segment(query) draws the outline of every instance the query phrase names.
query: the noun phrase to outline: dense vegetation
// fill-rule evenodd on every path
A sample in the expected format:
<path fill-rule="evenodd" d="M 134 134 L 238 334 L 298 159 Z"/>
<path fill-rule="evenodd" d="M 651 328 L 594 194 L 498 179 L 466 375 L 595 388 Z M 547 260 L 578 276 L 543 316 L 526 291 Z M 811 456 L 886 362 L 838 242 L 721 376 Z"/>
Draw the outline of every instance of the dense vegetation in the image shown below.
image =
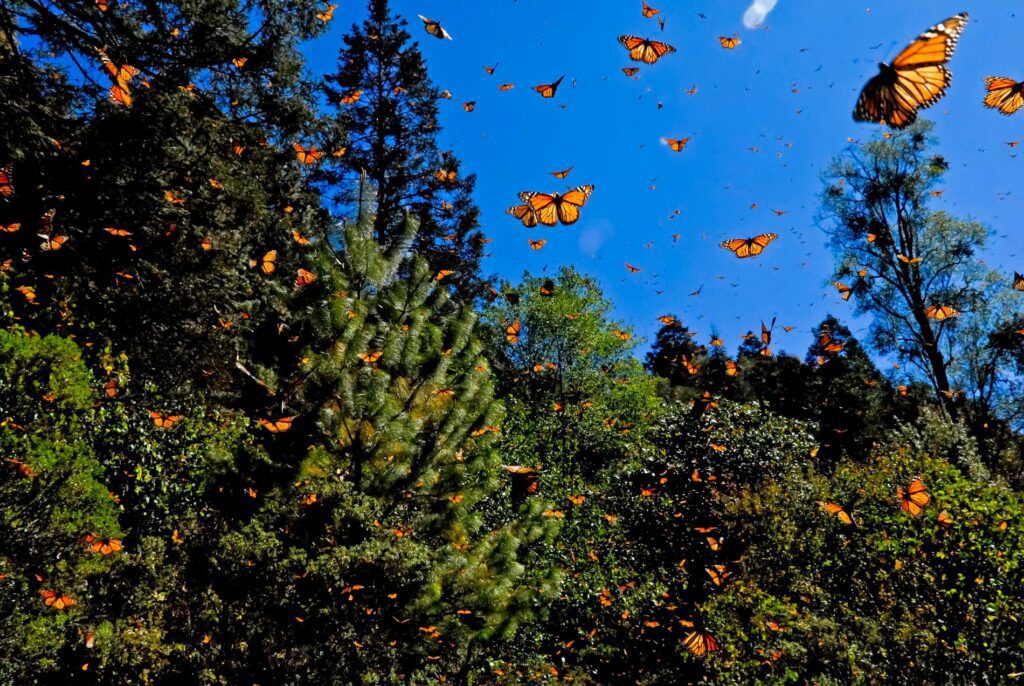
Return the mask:
<path fill-rule="evenodd" d="M 365 25 L 351 28 L 335 72 L 321 85 L 307 82 L 298 46 L 324 29 L 332 10 L 282 0 L 58 3 L 15 0 L 0 6 L 0 293 L 0 684 L 497 684 L 1004 683 L 1024 674 L 1024 552 L 1019 383 L 1024 357 L 1019 295 L 979 260 L 989 229 L 927 208 L 929 194 L 946 170 L 927 123 L 853 147 L 837 158 L 826 181 L 822 209 L 836 255 L 836 280 L 874 324 L 866 345 L 833 316 L 820 322 L 803 359 L 772 350 L 772 323 L 750 333 L 733 356 L 716 337 L 704 345 L 669 314 L 644 362 L 595 281 L 573 269 L 499 284 L 478 271 L 482 249 L 471 175 L 437 145 L 436 90 L 402 20 L 374 0 Z M 907 373 L 895 378 L 875 367 L 869 349 L 897 357 Z"/>

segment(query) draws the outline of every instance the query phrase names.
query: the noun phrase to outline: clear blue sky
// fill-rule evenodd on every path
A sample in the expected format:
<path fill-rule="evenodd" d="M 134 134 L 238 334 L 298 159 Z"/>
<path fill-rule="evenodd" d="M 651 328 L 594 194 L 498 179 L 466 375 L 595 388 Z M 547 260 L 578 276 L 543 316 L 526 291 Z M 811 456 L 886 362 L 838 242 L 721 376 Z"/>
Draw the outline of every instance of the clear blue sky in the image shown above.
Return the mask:
<path fill-rule="evenodd" d="M 779 334 L 777 347 L 802 356 L 811 341 L 809 330 L 830 312 L 862 332 L 867 322 L 852 322 L 852 304 L 842 302 L 827 281 L 833 262 L 817 220 L 822 172 L 851 138 L 867 137 L 878 127 L 854 122 L 850 116 L 863 83 L 923 29 L 964 9 L 972 15 L 951 65 L 954 77 L 950 95 L 923 115 L 937 122 L 940 150 L 953 166 L 936 207 L 985 222 L 996 231 L 989 262 L 1005 270 L 1024 267 L 1016 255 L 1021 240 L 1022 194 L 1019 188 L 1024 162 L 1005 142 L 1024 138 L 1024 112 L 1011 119 L 982 108 L 983 75 L 994 74 L 1024 79 L 1020 42 L 1024 18 L 1015 16 L 1015 0 L 888 0 L 876 3 L 780 0 L 761 29 L 745 29 L 742 20 L 747 0 L 659 0 L 651 3 L 665 20 L 665 30 L 641 15 L 641 0 L 392 0 L 392 8 L 407 18 L 438 86 L 453 91 L 454 100 L 441 102 L 442 147 L 451 148 L 478 177 L 476 199 L 493 254 L 483 267 L 515 281 L 527 269 L 536 273 L 569 264 L 598 278 L 621 319 L 651 340 L 662 314 L 673 312 L 705 341 L 713 326 L 734 350 L 741 333 L 775 317 L 796 330 Z M 578 225 L 527 231 L 504 211 L 522 190 L 555 191 L 582 183 L 597 187 Z M 341 35 L 366 11 L 358 0 L 341 1 L 329 33 L 306 48 L 313 73 L 333 70 Z M 673 44 L 678 50 L 650 67 L 631 62 L 616 39 L 621 33 L 648 36 Z M 719 241 L 767 231 L 781 235 L 762 257 L 740 261 L 718 246 Z M 423 33 L 417 13 L 440 20 L 455 40 L 442 42 Z M 529 87 L 567 75 L 555 99 L 543 99 Z M 672 153 L 660 139 L 694 137 L 684 152 Z M 716 37 L 737 33 L 743 42 L 734 50 L 723 50 Z M 530 250 L 526 237 L 549 239 L 542 251 Z M 575 168 L 563 182 L 547 174 L 571 165 Z M 624 66 L 641 66 L 636 80 L 621 73 Z M 467 114 L 460 103 L 475 99 L 476 111 Z M 512 91 L 498 92 L 502 83 L 515 83 Z M 627 273 L 627 261 L 644 271 Z M 492 77 L 482 67 L 498 64 Z M 703 285 L 701 296 L 688 295 Z"/>

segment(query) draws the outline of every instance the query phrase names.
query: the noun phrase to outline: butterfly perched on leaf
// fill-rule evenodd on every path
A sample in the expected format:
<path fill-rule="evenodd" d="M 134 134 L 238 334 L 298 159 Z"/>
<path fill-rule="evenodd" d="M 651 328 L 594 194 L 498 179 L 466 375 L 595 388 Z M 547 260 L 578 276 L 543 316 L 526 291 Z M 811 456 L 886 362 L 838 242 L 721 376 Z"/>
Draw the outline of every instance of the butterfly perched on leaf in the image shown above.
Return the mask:
<path fill-rule="evenodd" d="M 521 192 L 519 198 L 530 207 L 536 216 L 536 220 L 547 226 L 553 226 L 560 222 L 565 225 L 571 225 L 580 219 L 580 208 L 586 204 L 594 189 L 594 185 L 583 185 L 569 190 L 563 194 L 555 193 L 550 194 L 535 192 Z"/>
<path fill-rule="evenodd" d="M 383 351 L 375 351 L 371 352 L 365 352 L 359 353 L 359 358 L 366 364 L 374 364 L 383 356 Z"/>
<path fill-rule="evenodd" d="M 897 488 L 897 496 L 902 510 L 915 517 L 920 515 L 931 500 L 924 484 L 920 478 L 915 478 L 905 490 L 902 486 Z"/>
<path fill-rule="evenodd" d="M 292 427 L 295 416 L 287 416 L 272 420 L 261 418 L 257 420 L 257 424 L 266 430 L 271 433 L 281 433 L 289 431 Z"/>
<path fill-rule="evenodd" d="M 720 648 L 719 644 L 715 637 L 709 633 L 702 631 L 692 631 L 682 641 L 682 645 L 692 654 L 697 657 L 702 657 L 709 653 L 717 652 Z"/>
<path fill-rule="evenodd" d="M 257 268 L 265 275 L 272 275 L 276 270 L 277 250 L 271 250 L 267 252 L 258 260 L 254 259 L 250 260 L 250 267 Z"/>
<path fill-rule="evenodd" d="M 1024 82 L 1019 82 L 1007 77 L 986 76 L 984 81 L 987 92 L 983 102 L 986 107 L 996 109 L 1005 115 L 1011 115 L 1019 111 L 1024 104 Z"/>
<path fill-rule="evenodd" d="M 159 428 L 170 428 L 183 418 L 181 415 L 165 415 L 159 412 L 153 411 L 149 411 L 149 414 L 152 419 L 155 426 Z"/>
<path fill-rule="evenodd" d="M 439 39 L 445 39 L 452 40 L 451 36 L 443 27 L 440 22 L 428 18 L 422 15 L 418 15 L 423 22 L 426 33 Z"/>
<path fill-rule="evenodd" d="M 75 600 L 69 596 L 57 592 L 52 590 L 44 589 L 40 589 L 39 593 L 43 599 L 45 606 L 58 610 L 64 610 L 71 606 L 77 604 Z"/>
<path fill-rule="evenodd" d="M 844 525 L 853 525 L 855 521 L 850 513 L 841 505 L 834 503 L 819 501 L 818 502 L 819 507 L 828 514 L 836 516 Z"/>
<path fill-rule="evenodd" d="M 515 345 L 519 340 L 521 332 L 521 324 L 519 321 L 515 321 L 506 326 L 506 341 L 511 345 Z"/>
<path fill-rule="evenodd" d="M 83 537 L 83 541 L 89 546 L 90 550 L 105 557 L 123 550 L 122 540 L 114 538 L 104 540 L 92 534 L 88 534 Z"/>
<path fill-rule="evenodd" d="M 889 64 L 880 63 L 878 74 L 868 81 L 860 95 L 854 113 L 854 120 L 875 123 L 883 123 L 897 129 L 903 128 L 916 121 L 919 110 L 933 105 L 944 96 L 951 82 L 952 75 L 946 64 L 952 57 L 959 38 L 968 21 L 968 13 L 962 13 L 943 21 L 924 32 Z"/>
<path fill-rule="evenodd" d="M 312 283 L 317 279 L 316 274 L 303 268 L 299 268 L 297 274 L 295 282 L 295 287 L 300 288 Z"/>
<path fill-rule="evenodd" d="M 622 35 L 618 39 L 621 44 L 629 51 L 629 55 L 632 60 L 652 64 L 656 62 L 665 55 L 676 52 L 676 50 L 673 46 L 662 42 L 630 35 Z"/>
<path fill-rule="evenodd" d="M 563 75 L 551 83 L 547 84 L 541 84 L 533 87 L 533 89 L 545 98 L 553 98 L 565 76 Z"/>
<path fill-rule="evenodd" d="M 293 143 L 293 148 L 300 163 L 305 165 L 314 164 L 322 158 L 323 152 L 313 146 L 306 148 L 298 143 Z"/>
<path fill-rule="evenodd" d="M 731 239 L 720 243 L 720 246 L 734 253 L 737 258 L 747 258 L 759 255 L 763 252 L 765 247 L 774 241 L 778 238 L 778 234 L 774 233 L 766 233 L 750 238 L 741 238 Z"/>

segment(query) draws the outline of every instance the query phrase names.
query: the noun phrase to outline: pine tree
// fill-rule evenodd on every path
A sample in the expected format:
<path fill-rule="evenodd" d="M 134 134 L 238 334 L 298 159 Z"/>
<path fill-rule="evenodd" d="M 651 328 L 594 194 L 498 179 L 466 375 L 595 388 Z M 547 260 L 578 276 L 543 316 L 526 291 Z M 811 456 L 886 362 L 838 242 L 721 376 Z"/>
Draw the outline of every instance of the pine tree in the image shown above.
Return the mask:
<path fill-rule="evenodd" d="M 285 401 L 289 427 L 261 430 L 265 466 L 253 469 L 255 501 L 253 517 L 222 537 L 214 556 L 221 621 L 210 632 L 223 653 L 217 664 L 220 676 L 233 683 L 243 677 L 267 683 L 362 683 L 374 678 L 415 680 L 443 676 L 451 683 L 463 683 L 478 666 L 477 642 L 511 635 L 534 611 L 539 589 L 551 593 L 554 576 L 525 571 L 528 550 L 551 535 L 552 524 L 539 516 L 541 501 L 532 501 L 518 512 L 510 509 L 495 441 L 501 431 L 502 408 L 495 402 L 491 372 L 475 333 L 475 316 L 470 309 L 453 307 L 440 275 L 422 257 L 408 257 L 400 247 L 382 251 L 372 236 L 372 214 L 343 230 L 345 250 L 336 256 L 324 245 L 317 283 L 309 296 L 325 298 L 321 350 L 311 349 Z M 402 237 L 413 239 L 415 220 L 406 220 Z"/>
<path fill-rule="evenodd" d="M 431 83 L 423 56 L 407 30 L 405 20 L 391 14 L 387 0 L 369 0 L 369 15 L 362 26 L 352 26 L 338 59 L 338 71 L 326 77 L 325 89 L 329 103 L 335 108 L 338 146 L 347 134 L 347 152 L 337 160 L 336 168 L 325 173 L 328 190 L 340 189 L 335 198 L 350 214 L 358 199 L 358 178 L 365 172 L 374 187 L 379 208 L 373 227 L 375 239 L 386 247 L 400 245 L 404 234 L 400 217 L 406 210 L 418 220 L 420 228 L 410 246 L 436 269 L 453 272 L 447 281 L 462 300 L 483 294 L 478 271 L 486 240 L 478 228 L 478 211 L 471 198 L 476 176 L 462 174 L 459 159 L 437 147 L 439 90 Z"/>

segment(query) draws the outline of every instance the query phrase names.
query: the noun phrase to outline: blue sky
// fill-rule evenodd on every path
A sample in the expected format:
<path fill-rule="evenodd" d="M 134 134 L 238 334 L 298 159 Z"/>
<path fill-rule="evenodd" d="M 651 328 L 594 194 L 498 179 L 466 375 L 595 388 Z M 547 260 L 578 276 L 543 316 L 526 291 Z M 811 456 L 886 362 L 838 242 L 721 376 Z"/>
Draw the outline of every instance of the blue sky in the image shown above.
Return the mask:
<path fill-rule="evenodd" d="M 665 31 L 641 14 L 641 0 L 592 1 L 572 0 L 392 0 L 393 9 L 405 16 L 426 57 L 433 80 L 455 96 L 441 103 L 442 147 L 451 148 L 478 177 L 476 199 L 493 254 L 483 268 L 516 281 L 526 269 L 536 273 L 569 265 L 597 277 L 616 308 L 615 315 L 650 340 L 659 325 L 655 318 L 671 311 L 705 340 L 714 328 L 734 350 L 742 333 L 774 317 L 795 331 L 778 335 L 777 348 L 801 355 L 811 342 L 810 329 L 831 312 L 863 333 L 867 321 L 852 321 L 852 303 L 843 303 L 828 282 L 832 261 L 818 217 L 822 172 L 852 138 L 866 138 L 878 127 L 853 122 L 851 115 L 861 85 L 916 35 L 938 21 L 964 10 L 972 15 L 951 65 L 954 77 L 950 95 L 923 115 L 936 121 L 941 152 L 953 166 L 935 207 L 989 224 L 995 231 L 988 262 L 1006 271 L 1024 266 L 1017 258 L 1023 197 L 1018 187 L 1024 162 L 1006 142 L 1024 138 L 1024 112 L 1010 119 L 982 107 L 983 76 L 992 74 L 1024 79 L 1019 40 L 1024 26 L 1011 1 L 888 0 L 877 3 L 780 0 L 760 30 L 742 26 L 748 0 L 659 0 L 651 3 L 665 20 Z M 581 184 L 597 186 L 577 225 L 527 231 L 504 211 L 522 190 L 554 191 Z M 313 73 L 333 70 L 341 35 L 363 17 L 363 4 L 349 0 L 340 4 L 329 33 L 306 48 Z M 671 42 L 678 50 L 650 67 L 631 62 L 616 39 L 622 33 Z M 761 257 L 740 261 L 717 245 L 724 240 L 768 231 L 781 236 Z M 423 33 L 417 13 L 440 20 L 455 40 L 442 42 Z M 555 99 L 542 99 L 530 86 L 551 81 L 564 73 L 566 77 Z M 673 153 L 660 139 L 694 137 L 684 152 Z M 723 50 L 717 36 L 735 34 L 743 41 L 735 50 Z M 541 251 L 530 250 L 527 237 L 549 239 Z M 547 174 L 574 165 L 564 182 Z M 624 66 L 641 66 L 636 80 L 621 73 Z M 462 101 L 477 101 L 473 113 L 464 112 Z M 498 92 L 503 83 L 515 83 L 512 91 Z M 643 269 L 629 274 L 625 261 Z M 493 76 L 482 68 L 498 64 Z"/>

